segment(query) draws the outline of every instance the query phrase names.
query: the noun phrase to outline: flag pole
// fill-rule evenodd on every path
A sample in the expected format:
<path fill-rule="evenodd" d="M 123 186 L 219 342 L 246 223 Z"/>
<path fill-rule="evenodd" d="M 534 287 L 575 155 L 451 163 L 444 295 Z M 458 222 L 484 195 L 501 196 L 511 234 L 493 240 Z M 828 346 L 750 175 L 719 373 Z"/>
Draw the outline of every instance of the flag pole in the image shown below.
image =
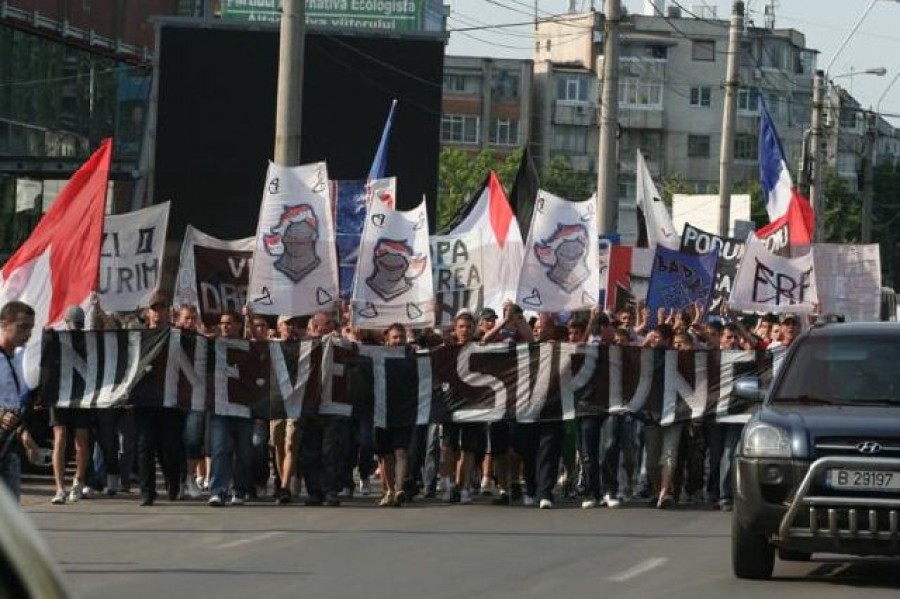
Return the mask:
<path fill-rule="evenodd" d="M 284 166 L 298 166 L 301 160 L 301 140 L 302 106 L 305 37 L 305 0 L 283 0 L 281 21 L 277 92 L 274 163 Z"/>

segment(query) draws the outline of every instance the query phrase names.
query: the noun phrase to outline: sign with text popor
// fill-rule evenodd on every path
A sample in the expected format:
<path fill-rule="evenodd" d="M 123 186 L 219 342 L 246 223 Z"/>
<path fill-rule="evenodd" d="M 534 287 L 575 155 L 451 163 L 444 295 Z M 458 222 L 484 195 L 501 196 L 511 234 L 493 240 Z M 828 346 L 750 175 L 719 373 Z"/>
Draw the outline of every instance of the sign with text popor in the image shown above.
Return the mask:
<path fill-rule="evenodd" d="M 159 286 L 169 209 L 169 201 L 132 212 L 105 217 L 101 251 L 98 291 L 102 308 L 112 311 L 130 311 L 146 306 L 151 295 Z"/>

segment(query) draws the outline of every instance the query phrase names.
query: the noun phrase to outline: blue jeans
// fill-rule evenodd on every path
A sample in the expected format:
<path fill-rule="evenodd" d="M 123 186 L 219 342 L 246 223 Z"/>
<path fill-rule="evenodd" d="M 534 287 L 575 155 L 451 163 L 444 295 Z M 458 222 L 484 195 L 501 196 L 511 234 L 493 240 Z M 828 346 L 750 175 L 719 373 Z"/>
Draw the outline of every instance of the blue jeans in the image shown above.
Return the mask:
<path fill-rule="evenodd" d="M 21 458 L 19 453 L 13 449 L 7 455 L 0 463 L 0 478 L 17 500 L 20 500 L 21 492 Z"/>
<path fill-rule="evenodd" d="M 600 485 L 600 434 L 603 421 L 606 416 L 585 416 L 578 419 L 579 434 L 578 438 L 582 469 L 584 479 L 583 482 L 585 494 L 596 499 L 601 498 Z"/>
<path fill-rule="evenodd" d="M 184 442 L 186 457 L 188 459 L 200 459 L 204 457 L 204 442 L 206 419 L 206 411 L 200 411 L 192 410 L 186 414 L 184 430 Z"/>
<path fill-rule="evenodd" d="M 233 488 L 235 495 L 242 496 L 250 491 L 252 483 L 252 462 L 253 450 L 252 443 L 254 419 L 210 414 L 209 427 L 209 445 L 211 461 L 210 478 L 210 494 L 224 494 Z"/>
<path fill-rule="evenodd" d="M 710 500 L 714 501 L 718 500 L 730 502 L 733 500 L 733 461 L 744 424 L 736 423 L 716 423 L 713 417 L 707 421 L 707 440 L 709 448 L 709 478 L 707 482 L 707 493 Z"/>

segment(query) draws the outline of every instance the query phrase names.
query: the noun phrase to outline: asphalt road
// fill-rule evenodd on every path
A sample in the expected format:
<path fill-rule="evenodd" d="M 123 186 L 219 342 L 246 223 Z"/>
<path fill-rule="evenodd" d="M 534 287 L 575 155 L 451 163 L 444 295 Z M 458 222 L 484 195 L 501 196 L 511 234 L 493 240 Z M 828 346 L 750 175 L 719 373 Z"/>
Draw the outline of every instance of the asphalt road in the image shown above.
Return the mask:
<path fill-rule="evenodd" d="M 99 497 L 61 506 L 49 505 L 50 488 L 34 481 L 26 482 L 23 504 L 45 536 L 77 594 L 83 597 L 214 597 L 218 598 L 341 597 L 439 598 L 528 597 L 743 598 L 852 597 L 864 592 L 866 599 L 897 596 L 900 585 L 900 561 L 873 559 L 850 561 L 840 558 L 821 558 L 807 564 L 776 562 L 775 580 L 764 582 L 738 581 L 730 571 L 729 514 L 685 507 L 663 512 L 634 504 L 618 509 L 580 510 L 574 502 L 549 510 L 519 507 L 494 507 L 479 498 L 474 505 L 444 505 L 432 499 L 397 508 L 378 508 L 372 498 L 355 498 L 336 508 L 258 503 L 240 507 L 210 508 L 203 501 L 159 502 L 151 508 L 137 506 L 137 496 Z"/>

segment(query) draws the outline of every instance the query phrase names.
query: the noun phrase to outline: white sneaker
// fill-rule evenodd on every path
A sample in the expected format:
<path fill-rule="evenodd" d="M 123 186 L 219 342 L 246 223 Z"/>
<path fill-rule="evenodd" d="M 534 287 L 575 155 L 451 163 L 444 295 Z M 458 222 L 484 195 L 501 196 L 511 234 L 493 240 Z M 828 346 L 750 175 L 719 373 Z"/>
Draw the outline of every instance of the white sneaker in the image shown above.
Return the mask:
<path fill-rule="evenodd" d="M 603 500 L 603 504 L 610 508 L 617 508 L 621 506 L 622 502 L 619 498 L 614 497 L 610 494 L 605 494 Z"/>
<path fill-rule="evenodd" d="M 69 495 L 69 501 L 75 502 L 80 501 L 84 497 L 82 484 L 79 481 L 75 480 Z"/>
<path fill-rule="evenodd" d="M 58 505 L 65 504 L 66 502 L 67 495 L 64 490 L 60 489 L 55 494 L 51 500 L 51 504 Z"/>
<path fill-rule="evenodd" d="M 359 491 L 360 495 L 366 497 L 371 494 L 371 485 L 369 481 L 365 479 L 359 481 Z"/>
<path fill-rule="evenodd" d="M 471 491 L 468 489 L 464 489 L 460 491 L 460 504 L 471 504 L 473 500 L 472 499 Z"/>
<path fill-rule="evenodd" d="M 202 492 L 200 488 L 194 479 L 188 477 L 188 480 L 186 482 L 184 492 L 187 496 L 193 499 L 199 498 L 201 496 Z"/>
<path fill-rule="evenodd" d="M 480 490 L 481 494 L 487 496 L 492 495 L 495 489 L 494 480 L 488 477 L 486 477 L 481 480 Z"/>
<path fill-rule="evenodd" d="M 523 506 L 527 507 L 531 507 L 535 505 L 536 501 L 534 497 L 526 494 L 523 494 L 522 498 L 522 502 Z"/>
<path fill-rule="evenodd" d="M 242 496 L 238 494 L 233 494 L 230 500 L 229 505 L 234 506 L 240 506 L 245 504 L 245 500 Z"/>
<path fill-rule="evenodd" d="M 340 498 L 351 498 L 353 495 L 353 490 L 350 488 L 344 487 L 337 493 L 337 497 Z"/>
<path fill-rule="evenodd" d="M 197 487 L 202 491 L 208 491 L 208 480 L 204 477 L 199 475 L 195 477 L 194 481 Z"/>
<path fill-rule="evenodd" d="M 225 499 L 222 493 L 214 493 L 209 497 L 208 503 L 210 506 L 219 507 L 225 505 Z"/>
<path fill-rule="evenodd" d="M 591 509 L 596 507 L 598 502 L 594 499 L 590 499 L 582 501 L 581 506 L 582 509 Z"/>
<path fill-rule="evenodd" d="M 539 505 L 539 509 L 549 509 L 553 508 L 554 505 L 552 501 L 548 499 L 541 499 Z"/>

